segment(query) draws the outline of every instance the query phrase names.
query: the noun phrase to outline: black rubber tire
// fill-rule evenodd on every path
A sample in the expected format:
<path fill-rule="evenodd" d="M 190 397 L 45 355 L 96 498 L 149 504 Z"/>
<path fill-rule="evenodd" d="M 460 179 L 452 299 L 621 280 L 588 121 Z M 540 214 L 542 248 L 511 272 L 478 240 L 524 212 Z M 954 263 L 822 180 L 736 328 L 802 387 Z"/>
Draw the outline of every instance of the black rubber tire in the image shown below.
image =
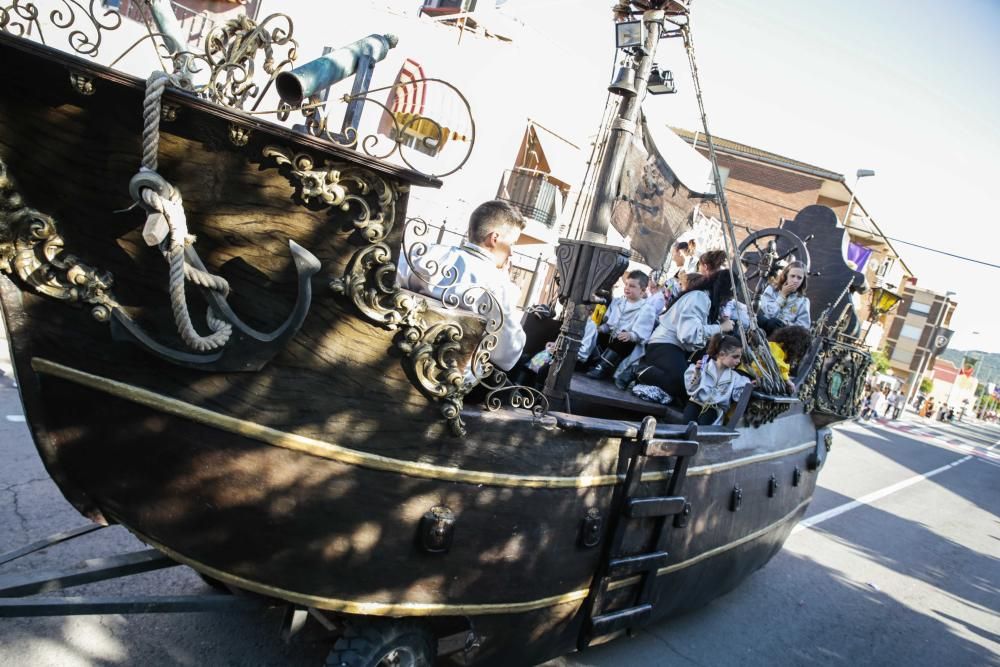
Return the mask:
<path fill-rule="evenodd" d="M 386 620 L 360 621 L 351 626 L 345 634 L 337 640 L 325 663 L 325 667 L 432 667 L 436 657 L 435 643 L 431 635 L 417 624 L 407 621 Z"/>

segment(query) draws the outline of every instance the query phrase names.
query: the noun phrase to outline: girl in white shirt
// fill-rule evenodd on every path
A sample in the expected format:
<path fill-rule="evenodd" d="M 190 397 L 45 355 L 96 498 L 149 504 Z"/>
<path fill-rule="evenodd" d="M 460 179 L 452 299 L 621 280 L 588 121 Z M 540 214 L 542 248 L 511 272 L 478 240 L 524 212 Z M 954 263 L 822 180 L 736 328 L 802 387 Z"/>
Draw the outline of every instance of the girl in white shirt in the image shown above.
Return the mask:
<path fill-rule="evenodd" d="M 736 371 L 742 360 L 743 349 L 741 340 L 733 336 L 715 334 L 709 341 L 704 358 L 689 366 L 684 374 L 685 386 L 690 398 L 684 412 L 684 422 L 694 421 L 701 425 L 721 424 L 723 416 L 733 401 L 737 401 L 751 383 L 749 379 Z"/>
<path fill-rule="evenodd" d="M 734 322 L 722 315 L 722 310 L 733 296 L 732 275 L 728 269 L 722 269 L 684 293 L 659 317 L 659 324 L 648 341 L 644 357 L 640 360 L 635 381 L 639 384 L 655 385 L 670 395 L 675 402 L 682 405 L 686 403 L 688 398 L 684 382 L 684 372 L 688 365 L 688 357 L 694 352 L 703 348 L 711 336 L 717 333 L 728 333 L 733 330 Z"/>
<path fill-rule="evenodd" d="M 786 326 L 801 326 L 808 329 L 811 325 L 810 302 L 806 295 L 807 281 L 805 265 L 799 261 L 791 261 L 780 274 L 776 286 L 768 285 L 761 296 L 757 320 L 760 327 L 769 335 L 776 329 Z"/>

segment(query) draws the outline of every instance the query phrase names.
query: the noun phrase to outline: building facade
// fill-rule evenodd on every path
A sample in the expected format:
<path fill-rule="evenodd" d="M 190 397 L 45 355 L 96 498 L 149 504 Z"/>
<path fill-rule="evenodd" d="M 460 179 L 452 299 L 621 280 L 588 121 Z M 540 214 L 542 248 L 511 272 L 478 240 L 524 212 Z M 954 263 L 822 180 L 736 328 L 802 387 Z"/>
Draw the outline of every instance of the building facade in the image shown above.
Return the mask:
<path fill-rule="evenodd" d="M 896 377 L 903 381 L 903 391 L 909 398 L 915 395 L 921 380 L 927 372 L 934 369 L 936 356 L 947 347 L 947 337 L 944 333 L 958 304 L 947 294 L 943 295 L 908 282 L 901 291 L 902 299 L 889 324 L 885 345 L 885 352 Z"/>
<path fill-rule="evenodd" d="M 870 287 L 885 287 L 895 293 L 912 274 L 891 243 L 880 230 L 842 174 L 814 165 L 724 138 L 712 137 L 713 144 L 725 181 L 724 187 L 731 216 L 735 225 L 738 241 L 757 230 L 777 227 L 785 220 L 792 220 L 798 212 L 810 204 L 830 207 L 847 231 L 851 245 L 844 260 L 851 259 L 865 276 Z M 673 127 L 674 132 L 701 153 L 708 156 L 707 141 L 702 133 Z M 878 322 L 863 325 L 867 333 L 865 340 L 874 350 L 879 348 L 886 328 Z M 855 304 L 859 319 L 864 321 L 870 318 L 870 299 L 863 298 Z M 700 212 L 721 218 L 716 204 L 706 203 Z"/>

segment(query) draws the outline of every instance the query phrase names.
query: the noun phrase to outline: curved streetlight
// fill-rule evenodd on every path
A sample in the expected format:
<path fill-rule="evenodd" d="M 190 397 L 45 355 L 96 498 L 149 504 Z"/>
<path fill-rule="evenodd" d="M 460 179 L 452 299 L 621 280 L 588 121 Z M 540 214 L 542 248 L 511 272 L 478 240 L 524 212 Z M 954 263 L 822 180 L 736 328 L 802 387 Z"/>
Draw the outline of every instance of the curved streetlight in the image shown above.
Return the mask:
<path fill-rule="evenodd" d="M 850 217 L 853 204 L 856 198 L 856 191 L 858 182 L 860 178 L 874 176 L 876 171 L 868 169 L 859 169 L 856 173 L 856 178 L 854 184 L 851 189 L 851 196 L 844 219 L 843 224 L 846 229 L 849 225 Z"/>

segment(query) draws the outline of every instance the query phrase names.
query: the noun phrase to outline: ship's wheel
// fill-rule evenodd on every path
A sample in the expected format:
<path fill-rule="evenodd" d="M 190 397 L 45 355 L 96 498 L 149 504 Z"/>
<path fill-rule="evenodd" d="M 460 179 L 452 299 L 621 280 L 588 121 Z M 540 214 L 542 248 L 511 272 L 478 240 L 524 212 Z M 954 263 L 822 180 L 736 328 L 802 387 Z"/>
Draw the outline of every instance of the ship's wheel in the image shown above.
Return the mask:
<path fill-rule="evenodd" d="M 738 257 L 743 268 L 747 289 L 755 298 L 762 292 L 768 281 L 776 277 L 789 262 L 797 260 L 805 263 L 807 275 L 810 267 L 810 257 L 806 242 L 793 233 L 782 228 L 768 228 L 753 232 L 738 245 Z"/>

